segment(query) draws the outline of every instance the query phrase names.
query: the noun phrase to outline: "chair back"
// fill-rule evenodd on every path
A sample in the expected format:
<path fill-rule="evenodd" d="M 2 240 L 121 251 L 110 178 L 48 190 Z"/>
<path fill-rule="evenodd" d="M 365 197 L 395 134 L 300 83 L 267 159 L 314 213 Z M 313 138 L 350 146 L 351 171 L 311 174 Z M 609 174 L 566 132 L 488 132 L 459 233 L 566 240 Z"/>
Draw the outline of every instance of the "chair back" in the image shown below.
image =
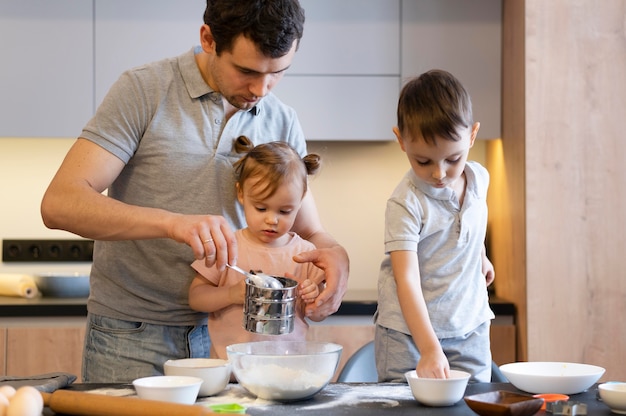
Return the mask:
<path fill-rule="evenodd" d="M 374 341 L 370 341 L 355 352 L 347 361 L 339 375 L 337 381 L 340 382 L 377 382 L 378 380 L 374 351 Z"/>

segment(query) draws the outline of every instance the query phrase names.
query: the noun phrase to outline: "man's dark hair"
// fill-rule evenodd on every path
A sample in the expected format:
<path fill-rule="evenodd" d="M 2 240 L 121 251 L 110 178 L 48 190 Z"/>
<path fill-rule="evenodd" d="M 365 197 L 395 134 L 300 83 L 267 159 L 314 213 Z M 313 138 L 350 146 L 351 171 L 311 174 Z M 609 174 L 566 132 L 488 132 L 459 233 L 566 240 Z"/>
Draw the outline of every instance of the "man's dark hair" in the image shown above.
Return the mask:
<path fill-rule="evenodd" d="M 235 40 L 240 34 L 253 41 L 263 55 L 273 58 L 282 57 L 291 50 L 294 40 L 297 41 L 296 48 L 303 35 L 303 29 L 305 17 L 304 11 L 297 0 L 208 0 L 204 16 L 204 23 L 209 26 L 216 44 L 216 51 L 218 55 L 225 51 L 231 51 Z"/>

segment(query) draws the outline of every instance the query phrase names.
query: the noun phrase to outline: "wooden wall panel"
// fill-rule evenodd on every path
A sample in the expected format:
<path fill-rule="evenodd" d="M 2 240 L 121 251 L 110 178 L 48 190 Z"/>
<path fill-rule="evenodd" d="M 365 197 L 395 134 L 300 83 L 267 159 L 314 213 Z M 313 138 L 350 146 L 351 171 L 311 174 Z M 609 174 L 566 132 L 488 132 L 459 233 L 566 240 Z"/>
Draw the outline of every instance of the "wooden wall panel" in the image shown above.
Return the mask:
<path fill-rule="evenodd" d="M 525 57 L 524 52 L 525 46 L 524 1 L 512 0 L 504 0 L 503 5 L 503 23 L 502 130 L 502 140 L 488 142 L 487 151 L 487 166 L 490 172 L 491 180 L 488 196 L 489 216 L 489 254 L 496 271 L 495 289 L 498 297 L 515 302 L 517 313 L 517 360 L 527 359 L 526 278 L 525 177 Z"/>
<path fill-rule="evenodd" d="M 492 252 L 497 271 L 506 273 L 505 282 L 497 281 L 497 295 L 517 302 L 521 337 L 518 358 L 531 361 L 558 360 L 596 364 L 607 368 L 604 379 L 626 379 L 626 325 L 622 322 L 626 311 L 626 236 L 626 176 L 623 171 L 626 142 L 622 137 L 626 107 L 626 42 L 624 27 L 626 0 L 592 1 L 504 0 L 503 102 L 502 181 L 508 185 L 498 197 L 506 201 L 493 224 Z"/>
<path fill-rule="evenodd" d="M 557 1 L 527 0 L 526 29 L 526 166 L 528 267 L 527 272 L 529 326 L 528 330 L 529 358 L 535 360 L 563 360 L 597 364 L 607 368 L 606 378 L 626 379 L 626 328 L 622 317 L 626 315 L 626 279 L 623 275 L 626 268 L 626 176 L 623 171 L 626 145 L 623 135 L 626 106 L 626 40 L 624 29 L 626 1 Z"/>

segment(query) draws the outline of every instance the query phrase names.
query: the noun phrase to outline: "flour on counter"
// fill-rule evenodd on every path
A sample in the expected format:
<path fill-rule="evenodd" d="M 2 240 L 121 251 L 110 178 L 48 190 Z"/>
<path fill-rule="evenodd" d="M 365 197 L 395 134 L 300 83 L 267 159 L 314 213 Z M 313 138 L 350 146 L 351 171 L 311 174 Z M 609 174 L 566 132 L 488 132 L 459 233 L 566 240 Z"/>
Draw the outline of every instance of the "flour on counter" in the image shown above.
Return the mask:
<path fill-rule="evenodd" d="M 305 400 L 296 402 L 299 410 L 316 410 L 336 408 L 344 406 L 348 407 L 366 406 L 374 404 L 378 407 L 385 408 L 398 406 L 400 401 L 415 401 L 407 384 L 376 385 L 360 384 L 329 384 L 317 395 L 321 400 Z M 270 410 L 272 407 L 290 405 L 286 403 L 255 398 L 242 387 L 236 384 L 229 384 L 225 390 L 218 395 L 199 399 L 198 403 L 207 405 L 236 403 L 249 409 Z"/>
<path fill-rule="evenodd" d="M 333 397 L 332 400 L 322 403 L 315 403 L 308 406 L 304 404 L 300 406 L 300 410 L 316 410 L 333 408 L 341 406 L 347 406 L 351 407 L 364 406 L 374 403 L 382 407 L 394 407 L 398 406 L 400 400 L 415 400 L 411 392 L 407 385 L 403 384 L 385 385 L 346 385 L 336 384 L 327 386 L 325 393 L 327 397 Z"/>
<path fill-rule="evenodd" d="M 415 400 L 408 385 L 400 383 L 396 384 L 343 384 L 339 383 L 328 385 L 311 400 L 296 401 L 299 410 L 308 410 L 312 411 L 342 407 L 371 407 L 388 408 L 400 406 L 400 401 L 411 401 Z M 260 399 L 251 394 L 239 384 L 230 383 L 223 391 L 216 395 L 207 397 L 198 397 L 197 404 L 201 405 L 238 404 L 248 409 L 257 410 L 264 414 L 276 407 L 289 406 L 289 403 Z M 115 396 L 135 396 L 135 391 L 131 388 L 102 388 L 88 391 L 92 393 Z"/>
<path fill-rule="evenodd" d="M 269 406 L 276 403 L 276 402 L 260 399 L 250 394 L 241 386 L 237 384 L 229 384 L 223 391 L 216 395 L 207 397 L 199 397 L 197 403 L 202 404 L 214 405 L 217 404 L 225 404 L 236 403 L 245 407 L 262 407 Z"/>

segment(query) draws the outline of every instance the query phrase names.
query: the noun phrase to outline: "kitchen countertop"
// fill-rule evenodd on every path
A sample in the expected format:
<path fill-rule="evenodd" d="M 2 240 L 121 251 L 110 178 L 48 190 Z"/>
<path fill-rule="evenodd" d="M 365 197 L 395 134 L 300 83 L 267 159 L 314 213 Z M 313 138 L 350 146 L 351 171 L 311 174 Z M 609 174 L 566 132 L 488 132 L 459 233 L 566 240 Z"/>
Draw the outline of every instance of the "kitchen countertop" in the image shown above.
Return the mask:
<path fill-rule="evenodd" d="M 86 316 L 87 312 L 86 304 L 87 298 L 52 298 L 42 297 L 31 299 L 18 297 L 0 296 L 0 317 L 33 317 L 46 316 L 51 317 Z M 347 292 L 338 311 L 335 315 L 342 316 L 372 316 L 377 308 L 376 290 L 352 290 Z M 490 299 L 490 305 L 496 316 L 515 316 L 515 304 L 493 296 Z"/>
<path fill-rule="evenodd" d="M 291 415 L 295 414 L 302 415 L 337 414 L 349 416 L 356 415 L 363 416 L 378 415 L 382 413 L 392 415 L 411 415 L 435 416 L 476 415 L 463 400 L 453 406 L 445 407 L 431 407 L 423 406 L 414 399 L 407 384 L 385 383 L 331 383 L 311 399 L 286 403 L 275 402 L 258 399 L 248 393 L 238 384 L 229 384 L 223 392 L 215 396 L 199 399 L 197 403 L 217 404 L 237 403 L 247 408 L 246 414 L 253 416 L 269 415 L 274 416 Z M 569 396 L 571 401 L 587 404 L 587 415 L 610 415 L 611 411 L 607 406 L 596 398 L 597 384 L 585 392 Z M 85 385 L 77 384 L 69 386 L 68 390 L 85 391 L 113 395 L 135 395 L 131 385 Z M 469 383 L 464 396 L 494 391 L 502 390 L 525 394 L 508 383 Z M 549 415 L 550 413 L 540 410 L 536 415 Z M 55 415 L 50 409 L 46 409 L 45 415 Z"/>

